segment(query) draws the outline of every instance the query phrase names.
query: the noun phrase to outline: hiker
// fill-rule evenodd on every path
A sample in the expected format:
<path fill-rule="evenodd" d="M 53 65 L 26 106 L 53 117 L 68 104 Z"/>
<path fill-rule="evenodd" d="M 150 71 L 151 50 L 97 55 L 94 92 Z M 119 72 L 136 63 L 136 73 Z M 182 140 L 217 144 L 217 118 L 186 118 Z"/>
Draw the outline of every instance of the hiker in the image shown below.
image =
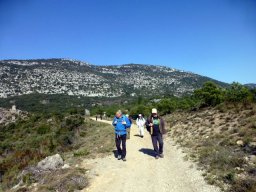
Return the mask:
<path fill-rule="evenodd" d="M 102 115 L 100 115 L 100 120 L 102 120 Z"/>
<path fill-rule="evenodd" d="M 126 143 L 127 131 L 126 131 L 129 126 L 130 128 L 130 122 L 128 118 L 125 115 L 124 116 L 120 110 L 118 111 L 117 111 L 112 123 L 112 124 L 115 128 L 115 141 L 118 154 L 117 158 L 119 159 L 117 160 L 123 159 L 121 160 L 126 161 Z M 121 145 L 122 143 L 122 147 L 121 149 Z"/>
<path fill-rule="evenodd" d="M 128 114 L 128 110 L 125 110 L 123 115 L 125 116 L 129 119 L 130 123 L 130 127 L 127 127 L 126 132 L 127 130 L 127 137 L 126 135 L 127 139 L 130 139 L 130 130 L 132 122 L 132 117 Z"/>
<path fill-rule="evenodd" d="M 98 118 L 98 117 L 96 114 L 96 122 Z"/>
<path fill-rule="evenodd" d="M 154 108 L 153 107 L 151 116 L 147 119 L 146 126 L 147 129 L 151 136 L 153 146 L 155 153 L 155 157 L 157 160 L 160 156 L 162 158 L 164 157 L 163 152 L 163 148 L 164 142 L 163 144 L 163 139 L 162 135 L 165 134 L 166 134 L 165 124 L 163 119 L 158 115 L 157 109 Z"/>
<path fill-rule="evenodd" d="M 143 116 L 141 115 L 143 114 L 139 114 L 137 120 L 136 118 L 136 123 L 138 127 L 139 131 L 139 135 L 142 139 L 144 136 L 144 126 L 146 122 Z"/>

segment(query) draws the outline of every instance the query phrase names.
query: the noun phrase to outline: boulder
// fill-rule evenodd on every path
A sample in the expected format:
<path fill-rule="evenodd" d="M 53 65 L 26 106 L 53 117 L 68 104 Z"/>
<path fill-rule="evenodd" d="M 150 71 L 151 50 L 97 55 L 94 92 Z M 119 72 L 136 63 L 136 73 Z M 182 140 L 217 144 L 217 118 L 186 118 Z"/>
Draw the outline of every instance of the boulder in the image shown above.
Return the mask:
<path fill-rule="evenodd" d="M 46 158 L 41 161 L 37 164 L 37 168 L 41 170 L 55 170 L 62 167 L 64 165 L 64 161 L 63 160 L 59 154 L 57 154 L 55 155 L 46 157 Z"/>

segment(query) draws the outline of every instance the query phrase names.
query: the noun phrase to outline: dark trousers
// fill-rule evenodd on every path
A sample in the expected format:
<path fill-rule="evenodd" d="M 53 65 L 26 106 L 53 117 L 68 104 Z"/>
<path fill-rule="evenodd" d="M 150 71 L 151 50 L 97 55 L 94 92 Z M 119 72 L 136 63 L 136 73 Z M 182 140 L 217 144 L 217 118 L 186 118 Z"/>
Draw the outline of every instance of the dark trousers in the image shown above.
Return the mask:
<path fill-rule="evenodd" d="M 126 134 L 124 135 L 117 135 L 116 133 L 115 138 L 116 147 L 118 152 L 118 155 L 121 155 L 123 159 L 124 158 L 126 157 Z M 121 145 L 122 143 L 122 147 L 121 149 Z"/>
<path fill-rule="evenodd" d="M 153 135 L 151 136 L 152 140 L 152 145 L 153 143 L 154 150 L 157 156 L 158 155 L 163 153 L 163 143 L 162 134 L 159 133 L 158 135 Z"/>

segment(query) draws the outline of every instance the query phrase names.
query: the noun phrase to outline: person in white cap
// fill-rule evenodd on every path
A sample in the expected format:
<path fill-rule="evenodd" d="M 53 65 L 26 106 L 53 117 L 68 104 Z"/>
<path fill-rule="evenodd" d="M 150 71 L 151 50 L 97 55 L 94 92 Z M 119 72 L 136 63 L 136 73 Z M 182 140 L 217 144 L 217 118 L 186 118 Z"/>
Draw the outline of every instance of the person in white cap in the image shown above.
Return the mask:
<path fill-rule="evenodd" d="M 151 116 L 148 118 L 146 123 L 146 127 L 149 132 L 151 136 L 153 146 L 155 153 L 155 157 L 157 160 L 160 156 L 162 158 L 164 157 L 163 152 L 163 148 L 164 142 L 163 144 L 163 139 L 162 135 L 167 133 L 166 129 L 165 128 L 165 123 L 163 119 L 158 115 L 157 109 L 154 108 L 153 107 Z"/>
<path fill-rule="evenodd" d="M 138 127 L 139 131 L 139 135 L 142 139 L 144 136 L 144 126 L 146 122 L 143 116 L 141 115 L 143 114 L 139 114 L 137 120 L 136 118 L 136 123 Z"/>

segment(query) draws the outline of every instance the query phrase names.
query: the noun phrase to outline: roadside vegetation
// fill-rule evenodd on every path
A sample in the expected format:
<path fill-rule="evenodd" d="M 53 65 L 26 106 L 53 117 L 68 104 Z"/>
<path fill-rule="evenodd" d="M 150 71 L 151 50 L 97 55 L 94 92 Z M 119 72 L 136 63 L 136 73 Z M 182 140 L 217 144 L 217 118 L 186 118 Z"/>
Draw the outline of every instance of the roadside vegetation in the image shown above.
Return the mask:
<path fill-rule="evenodd" d="M 77 162 L 80 157 L 93 158 L 99 155 L 112 152 L 113 146 L 113 131 L 111 126 L 90 120 L 91 119 L 86 119 L 81 114 L 72 112 L 71 114 L 57 114 L 53 115 L 31 114 L 25 119 L 14 122 L 7 125 L 0 125 L 0 161 L 1 185 L 4 190 L 11 188 L 18 182 L 17 176 L 20 171 L 29 166 L 34 165 L 41 160 L 46 157 L 57 153 L 61 154 L 65 161 L 69 161 L 68 157 L 71 158 L 73 163 Z"/>
<path fill-rule="evenodd" d="M 113 115 L 117 109 L 128 110 L 130 114 L 135 115 L 139 113 L 146 115 L 146 116 L 150 114 L 152 108 L 154 107 L 158 109 L 161 115 L 169 114 L 175 111 L 195 111 L 205 107 L 214 107 L 219 104 L 228 103 L 235 105 L 239 103 L 243 103 L 244 105 L 255 102 L 256 98 L 256 89 L 250 89 L 236 82 L 232 83 L 229 87 L 225 88 L 221 87 L 214 83 L 209 81 L 204 84 L 204 86 L 200 89 L 195 90 L 193 94 L 181 97 L 176 97 L 172 95 L 159 95 L 161 96 L 147 98 L 140 96 L 130 102 L 117 102 L 114 104 L 108 105 L 104 105 L 96 106 L 92 108 L 92 115 L 98 114 L 102 114 L 106 111 L 106 115 L 109 116 Z"/>
<path fill-rule="evenodd" d="M 166 118 L 170 125 L 170 136 L 185 149 L 188 158 L 198 163 L 199 168 L 205 171 L 204 175 L 209 184 L 219 185 L 224 191 L 241 192 L 253 192 L 256 188 L 256 171 L 255 167 L 256 163 L 256 104 L 250 104 L 245 107 L 242 103 L 235 106 L 226 104 L 215 107 L 216 108 L 209 107 L 193 112 L 175 112 L 171 115 L 167 115 Z"/>
<path fill-rule="evenodd" d="M 200 104 L 198 109 L 192 108 L 186 111 L 174 111 L 171 115 L 167 115 L 166 119 L 170 126 L 169 133 L 174 140 L 181 145 L 188 154 L 188 158 L 198 163 L 199 168 L 205 171 L 204 175 L 208 183 L 216 185 L 220 187 L 225 191 L 234 192 L 256 192 L 256 113 L 255 90 L 250 90 L 243 86 L 237 83 L 233 83 L 229 89 L 223 89 L 209 82 L 202 89 L 196 90 L 194 96 L 200 99 Z"/>

